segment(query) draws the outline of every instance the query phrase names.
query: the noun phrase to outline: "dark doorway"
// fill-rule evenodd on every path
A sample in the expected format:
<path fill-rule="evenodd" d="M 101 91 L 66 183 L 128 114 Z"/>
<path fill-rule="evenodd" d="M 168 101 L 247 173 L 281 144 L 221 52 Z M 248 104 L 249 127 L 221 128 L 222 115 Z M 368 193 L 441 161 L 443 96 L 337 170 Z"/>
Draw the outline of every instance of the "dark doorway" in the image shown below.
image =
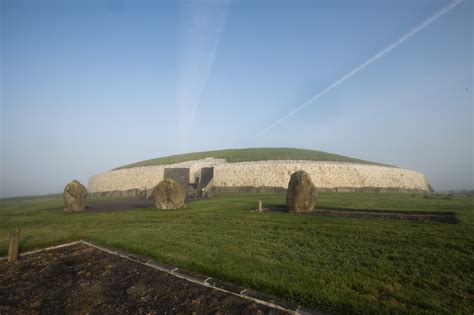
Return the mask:
<path fill-rule="evenodd" d="M 200 183 L 202 188 L 205 188 L 208 184 L 213 178 L 214 167 L 203 167 L 201 170 L 201 178 Z"/>
<path fill-rule="evenodd" d="M 164 179 L 171 179 L 175 180 L 178 184 L 182 185 L 185 189 L 188 187 L 189 183 L 190 173 L 190 169 L 188 168 L 165 168 L 164 171 Z"/>

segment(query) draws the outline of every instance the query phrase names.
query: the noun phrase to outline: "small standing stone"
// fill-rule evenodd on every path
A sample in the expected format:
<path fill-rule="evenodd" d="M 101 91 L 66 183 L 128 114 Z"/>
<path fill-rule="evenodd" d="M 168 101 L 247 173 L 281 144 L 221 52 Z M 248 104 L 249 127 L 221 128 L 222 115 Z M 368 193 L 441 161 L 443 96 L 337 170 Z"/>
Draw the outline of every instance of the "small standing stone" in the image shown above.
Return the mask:
<path fill-rule="evenodd" d="M 17 260 L 18 258 L 19 253 L 20 233 L 20 228 L 15 231 L 10 233 L 10 238 L 8 256 L 8 262 L 13 262 Z"/>
<path fill-rule="evenodd" d="M 88 193 L 84 185 L 82 185 L 78 180 L 74 180 L 67 184 L 64 190 L 63 194 L 65 206 L 65 211 L 84 211 L 86 207 L 85 201 Z"/>
<path fill-rule="evenodd" d="M 262 202 L 261 200 L 258 200 L 258 207 L 257 211 L 260 212 L 262 212 L 263 211 Z"/>
<path fill-rule="evenodd" d="M 309 174 L 304 171 L 299 171 L 292 174 L 289 183 L 286 198 L 286 207 L 289 212 L 308 212 L 312 210 L 316 207 L 316 189 L 313 183 Z"/>

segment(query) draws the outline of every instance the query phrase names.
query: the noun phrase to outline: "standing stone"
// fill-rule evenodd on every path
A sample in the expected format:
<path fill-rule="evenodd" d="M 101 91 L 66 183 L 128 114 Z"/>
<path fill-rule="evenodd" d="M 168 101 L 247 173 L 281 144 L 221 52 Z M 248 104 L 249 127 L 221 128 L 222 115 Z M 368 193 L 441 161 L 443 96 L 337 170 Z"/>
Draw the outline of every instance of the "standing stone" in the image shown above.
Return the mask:
<path fill-rule="evenodd" d="M 86 206 L 85 204 L 85 200 L 88 194 L 86 189 L 84 185 L 82 185 L 78 180 L 74 180 L 67 184 L 64 190 L 63 194 L 65 206 L 65 211 L 84 211 Z"/>
<path fill-rule="evenodd" d="M 181 185 L 177 183 L 172 179 L 165 179 L 156 186 L 153 191 L 152 196 L 154 200 L 155 207 L 159 209 L 174 209 L 183 208 L 185 205 L 185 199 L 186 195 L 184 190 Z"/>
<path fill-rule="evenodd" d="M 304 171 L 299 171 L 292 174 L 289 183 L 286 198 L 286 207 L 289 212 L 308 212 L 312 210 L 316 207 L 316 189 L 313 183 L 309 174 Z"/>
<path fill-rule="evenodd" d="M 16 229 L 15 231 L 10 233 L 10 240 L 8 254 L 8 262 L 13 262 L 17 260 L 18 258 L 19 253 L 20 233 L 20 229 Z"/>

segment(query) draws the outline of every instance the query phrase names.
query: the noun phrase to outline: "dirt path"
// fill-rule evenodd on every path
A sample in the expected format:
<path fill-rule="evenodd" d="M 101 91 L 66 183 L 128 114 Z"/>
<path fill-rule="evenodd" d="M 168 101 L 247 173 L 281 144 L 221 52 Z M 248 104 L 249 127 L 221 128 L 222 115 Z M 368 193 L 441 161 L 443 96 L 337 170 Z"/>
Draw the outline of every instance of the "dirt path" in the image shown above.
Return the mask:
<path fill-rule="evenodd" d="M 457 223 L 457 219 L 451 214 L 447 213 L 432 213 L 427 214 L 411 213 L 374 212 L 366 211 L 354 211 L 332 210 L 316 210 L 313 215 L 322 216 L 331 216 L 346 217 L 355 218 L 370 219 L 393 220 L 400 220 L 423 221 L 432 221 L 442 223 L 448 223 L 452 224 Z"/>
<path fill-rule="evenodd" d="M 87 206 L 86 211 L 93 212 L 121 211 L 126 210 L 148 208 L 154 207 L 153 199 L 126 198 L 122 199 L 116 200 L 109 200 L 105 199 L 101 200 L 94 199 L 87 202 Z"/>
<path fill-rule="evenodd" d="M 138 209 L 147 208 L 153 208 L 154 204 L 153 199 L 141 199 L 131 197 L 133 198 L 126 198 L 117 200 L 99 199 L 92 199 L 87 201 L 87 206 L 86 211 L 93 212 L 103 212 L 118 211 Z M 202 200 L 201 198 L 186 198 L 186 203 Z"/>
<path fill-rule="evenodd" d="M 443 212 L 433 213 L 399 212 L 393 212 L 354 210 L 352 211 L 342 210 L 318 209 L 307 213 L 301 213 L 301 215 L 326 216 L 355 218 L 362 219 L 398 220 L 423 221 L 430 221 L 453 224 L 458 223 L 458 221 L 452 213 Z M 144 199 L 129 198 L 121 200 L 93 200 L 89 201 L 86 211 L 94 212 L 111 211 L 119 211 L 154 207 L 153 206 L 153 200 L 149 199 Z M 285 206 L 279 205 L 271 205 L 268 210 L 279 212 L 286 212 Z M 195 201 L 193 200 L 189 200 L 188 202 Z"/>
<path fill-rule="evenodd" d="M 368 219 L 391 220 L 427 221 L 431 221 L 435 222 L 453 224 L 460 223 L 453 213 L 445 212 L 420 213 L 414 212 L 388 212 L 364 210 L 343 210 L 321 209 L 316 209 L 312 211 L 304 213 L 292 213 L 296 215 L 325 216 L 340 217 L 345 217 L 359 219 Z M 287 212 L 285 206 L 279 205 L 271 205 L 268 211 L 275 212 Z"/>
<path fill-rule="evenodd" d="M 0 314 L 88 314 L 93 313 L 110 314 L 285 314 L 283 311 L 271 308 L 237 296 L 208 287 L 196 284 L 130 260 L 116 256 L 83 244 L 71 246 L 24 256 L 18 262 L 10 263 L 0 260 Z"/>

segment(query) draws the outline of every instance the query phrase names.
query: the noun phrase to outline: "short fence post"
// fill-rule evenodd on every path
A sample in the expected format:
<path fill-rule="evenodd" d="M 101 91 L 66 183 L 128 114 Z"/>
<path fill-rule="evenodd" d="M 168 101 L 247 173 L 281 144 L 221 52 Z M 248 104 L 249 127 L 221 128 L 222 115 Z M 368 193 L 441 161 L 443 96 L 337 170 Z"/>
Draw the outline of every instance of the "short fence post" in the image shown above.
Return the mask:
<path fill-rule="evenodd" d="M 258 200 L 258 210 L 256 211 L 261 212 L 263 211 L 262 205 L 262 201 L 260 200 Z"/>
<path fill-rule="evenodd" d="M 15 231 L 10 233 L 10 238 L 8 256 L 8 262 L 12 262 L 17 260 L 18 258 L 19 251 L 20 235 L 20 230 L 19 228 Z"/>

